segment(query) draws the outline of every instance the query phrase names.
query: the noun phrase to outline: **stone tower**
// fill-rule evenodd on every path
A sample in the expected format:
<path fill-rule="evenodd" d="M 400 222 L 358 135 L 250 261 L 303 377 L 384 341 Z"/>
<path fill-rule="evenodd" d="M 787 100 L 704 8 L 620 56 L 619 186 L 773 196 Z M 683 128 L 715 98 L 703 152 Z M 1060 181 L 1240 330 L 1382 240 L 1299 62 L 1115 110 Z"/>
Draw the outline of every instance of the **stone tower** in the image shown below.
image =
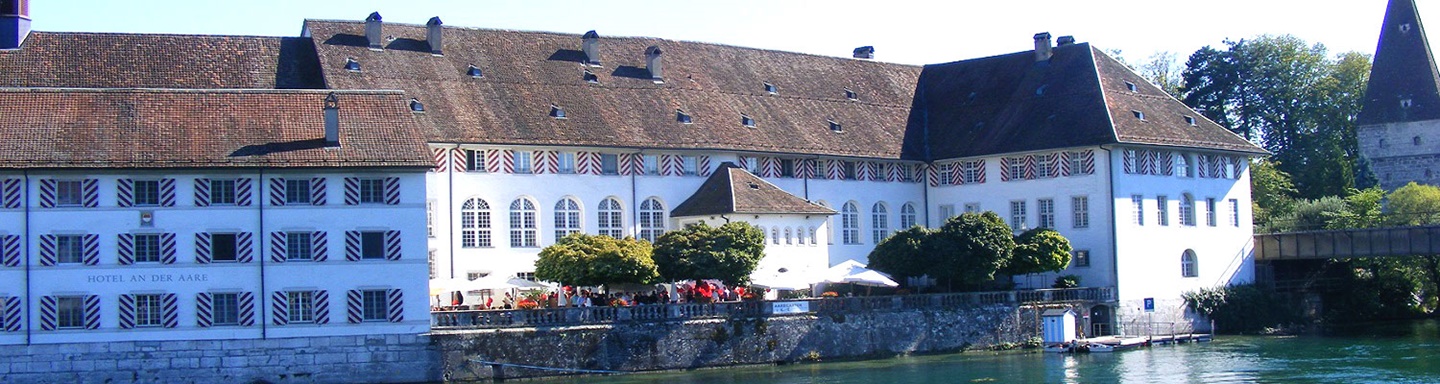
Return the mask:
<path fill-rule="evenodd" d="M 1423 184 L 1440 185 L 1440 76 L 1420 19 L 1414 0 L 1390 0 L 1381 30 L 1362 111 L 1358 119 L 1358 141 L 1361 152 L 1381 186 L 1387 190 L 1393 190 L 1412 181 Z"/>

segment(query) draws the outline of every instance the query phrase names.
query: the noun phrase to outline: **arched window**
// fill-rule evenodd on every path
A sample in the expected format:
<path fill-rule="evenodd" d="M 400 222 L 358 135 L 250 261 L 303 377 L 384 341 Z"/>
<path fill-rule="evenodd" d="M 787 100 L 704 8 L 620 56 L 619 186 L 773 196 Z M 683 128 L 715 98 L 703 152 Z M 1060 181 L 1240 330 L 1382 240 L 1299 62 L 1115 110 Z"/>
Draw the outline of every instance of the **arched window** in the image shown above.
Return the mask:
<path fill-rule="evenodd" d="M 1192 164 L 1188 155 L 1183 153 L 1176 156 L 1175 170 L 1176 175 L 1182 177 L 1194 177 L 1194 172 Z"/>
<path fill-rule="evenodd" d="M 778 245 L 780 242 L 780 236 L 778 227 L 772 227 L 770 234 L 771 243 Z"/>
<path fill-rule="evenodd" d="M 642 202 L 639 213 L 640 238 L 647 240 L 653 243 L 665 230 L 665 209 L 662 203 L 657 199 L 652 197 Z"/>
<path fill-rule="evenodd" d="M 859 236 L 860 228 L 858 214 L 858 208 L 856 203 L 852 201 L 844 204 L 842 208 L 842 230 L 843 244 L 851 245 L 856 244 L 860 244 L 861 240 Z"/>
<path fill-rule="evenodd" d="M 607 198 L 601 201 L 597 211 L 597 226 L 599 235 L 608 236 L 619 239 L 624 237 L 623 218 L 623 210 L 619 201 L 613 198 Z"/>
<path fill-rule="evenodd" d="M 786 227 L 784 233 L 784 237 L 785 241 L 784 244 L 789 245 L 794 244 L 792 234 L 793 236 L 793 228 Z"/>
<path fill-rule="evenodd" d="M 461 211 L 461 236 L 462 248 L 468 248 L 491 247 L 491 222 L 490 207 L 485 200 L 478 198 L 472 198 L 463 203 Z"/>
<path fill-rule="evenodd" d="M 1193 196 L 1188 193 L 1184 193 L 1180 203 L 1181 226 L 1196 226 L 1195 204 Z"/>
<path fill-rule="evenodd" d="M 555 239 L 556 241 L 570 234 L 581 232 L 581 216 L 580 205 L 574 198 L 564 198 L 555 205 L 554 219 Z"/>
<path fill-rule="evenodd" d="M 512 248 L 533 247 L 537 247 L 537 237 L 536 206 L 531 200 L 524 198 L 520 198 L 513 201 L 510 207 L 510 242 Z"/>
<path fill-rule="evenodd" d="M 808 232 L 809 242 L 810 245 L 817 245 L 818 239 L 817 241 L 816 234 L 816 228 L 812 227 L 810 227 Z"/>
<path fill-rule="evenodd" d="M 889 235 L 888 216 L 888 207 L 882 202 L 878 202 L 872 206 L 872 240 L 873 244 L 878 244 L 885 239 Z"/>
<path fill-rule="evenodd" d="M 1182 271 L 1182 277 L 1198 277 L 1198 260 L 1194 250 L 1186 249 L 1182 255 L 1181 263 Z"/>
<path fill-rule="evenodd" d="M 914 203 L 907 203 L 902 206 L 900 213 L 899 223 L 900 225 L 896 230 L 903 230 L 916 225 L 917 223 L 917 212 Z"/>

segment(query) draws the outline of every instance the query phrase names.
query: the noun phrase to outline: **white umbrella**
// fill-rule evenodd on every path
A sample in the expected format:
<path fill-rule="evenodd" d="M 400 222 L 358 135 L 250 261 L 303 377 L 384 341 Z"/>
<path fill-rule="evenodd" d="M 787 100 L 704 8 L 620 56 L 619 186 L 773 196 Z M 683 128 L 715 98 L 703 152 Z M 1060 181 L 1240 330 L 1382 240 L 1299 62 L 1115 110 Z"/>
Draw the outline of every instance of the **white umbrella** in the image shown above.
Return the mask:
<path fill-rule="evenodd" d="M 797 290 L 810 288 L 812 284 L 826 280 L 806 271 L 799 271 L 787 270 L 783 268 L 775 273 L 759 275 L 752 274 L 752 279 L 751 286 L 761 288 L 776 290 Z"/>
<path fill-rule="evenodd" d="M 834 283 L 852 283 L 865 286 L 874 286 L 895 287 L 899 285 L 897 282 L 882 273 L 865 268 L 865 264 L 852 260 L 847 260 L 827 270 L 828 276 L 826 281 Z"/>
<path fill-rule="evenodd" d="M 430 295 L 433 296 L 449 292 L 464 291 L 468 290 L 471 282 L 466 279 L 461 279 L 454 278 L 450 279 L 429 280 Z"/>

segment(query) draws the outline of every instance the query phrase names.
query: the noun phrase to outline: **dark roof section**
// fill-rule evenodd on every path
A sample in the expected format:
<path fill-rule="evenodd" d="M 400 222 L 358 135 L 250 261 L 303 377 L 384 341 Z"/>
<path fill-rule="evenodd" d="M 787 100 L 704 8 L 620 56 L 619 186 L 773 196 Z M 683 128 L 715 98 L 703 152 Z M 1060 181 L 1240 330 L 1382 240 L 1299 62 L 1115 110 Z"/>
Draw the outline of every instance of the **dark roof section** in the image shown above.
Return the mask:
<path fill-rule="evenodd" d="M 725 162 L 701 185 L 693 195 L 672 210 L 671 217 L 680 217 L 731 214 L 803 214 L 834 215 L 836 211 L 810 202 L 791 194 L 729 162 Z"/>
<path fill-rule="evenodd" d="M 1115 60 L 1086 43 L 1054 47 L 1052 59 L 1037 63 L 1032 51 L 926 66 L 920 77 L 905 136 L 905 159 L 930 160 L 1121 143 L 1202 148 L 1262 154 L 1263 150 L 1196 113 Z M 1146 120 L 1137 119 L 1132 111 L 1143 111 Z M 1194 126 L 1187 120 L 1187 116 L 1195 118 Z M 1126 83 L 1135 85 L 1136 91 L 1130 90 Z"/>
<path fill-rule="evenodd" d="M 1440 119 L 1440 76 L 1423 27 L 1413 0 L 1391 0 L 1388 6 L 1378 42 L 1362 111 L 1358 118 L 1358 124 L 1363 125 L 1392 123 Z M 1408 107 L 1401 102 L 1407 99 L 1411 100 Z"/>
<path fill-rule="evenodd" d="M 907 65 L 651 38 L 601 37 L 599 43 L 605 66 L 589 69 L 599 77 L 594 85 L 583 80 L 581 35 L 444 27 L 445 56 L 434 56 L 427 50 L 425 26 L 385 23 L 385 34 L 394 36 L 382 52 L 366 49 L 362 22 L 307 20 L 306 29 L 313 39 L 328 86 L 338 89 L 400 89 L 424 102 L 436 128 L 427 135 L 436 142 L 733 150 L 899 159 L 902 135 L 920 68 Z M 653 45 L 664 51 L 665 81 L 656 85 L 645 66 L 645 49 Z M 364 71 L 348 72 L 342 68 L 348 56 L 358 60 Z M 680 108 L 693 117 L 693 124 L 677 124 L 674 111 Z M 552 104 L 565 109 L 567 119 L 559 120 L 547 116 Z M 756 128 L 744 127 L 736 116 L 746 114 L 760 123 Z M 859 102 L 847 100 L 842 92 L 846 87 L 859 93 Z M 771 96 L 761 85 L 769 81 L 783 91 Z M 827 119 L 844 124 L 844 133 L 831 132 Z M 472 63 L 485 73 L 480 79 L 466 74 Z"/>
<path fill-rule="evenodd" d="M 19 50 L 0 51 L 0 87 L 154 88 L 227 89 L 318 89 L 324 86 L 310 38 L 189 35 L 32 32 Z"/>
<path fill-rule="evenodd" d="M 317 167 L 429 167 L 434 165 L 415 119 L 406 104 L 408 96 L 396 91 L 338 92 L 340 147 L 324 147 L 323 101 L 329 91 L 81 89 L 45 88 L 13 89 L 0 89 L 0 161 L 0 168 L 224 168 L 269 167 L 284 168 Z"/>

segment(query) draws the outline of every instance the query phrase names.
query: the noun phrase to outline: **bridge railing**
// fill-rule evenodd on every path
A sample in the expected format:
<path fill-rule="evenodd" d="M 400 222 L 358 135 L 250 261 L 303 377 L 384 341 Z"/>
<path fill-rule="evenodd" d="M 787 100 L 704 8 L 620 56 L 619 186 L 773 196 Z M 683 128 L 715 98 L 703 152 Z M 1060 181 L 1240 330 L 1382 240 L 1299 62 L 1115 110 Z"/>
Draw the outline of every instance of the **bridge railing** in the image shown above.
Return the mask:
<path fill-rule="evenodd" d="M 641 305 L 622 307 L 573 307 L 513 310 L 432 311 L 432 329 L 457 329 L 568 326 L 633 322 L 649 322 L 720 318 L 751 318 L 771 315 L 771 301 L 743 301 L 739 302 L 666 304 Z M 810 314 L 836 314 L 953 308 L 1002 304 L 1015 305 L 1085 302 L 1111 302 L 1115 300 L 1114 289 L 1109 287 L 1031 290 L 1021 291 L 955 293 L 789 300 L 783 302 L 805 302 Z"/>
<path fill-rule="evenodd" d="M 1255 235 L 1255 261 L 1264 261 L 1366 257 L 1402 256 L 1440 253 L 1440 226 L 1425 226 L 1377 228 L 1349 229 L 1262 234 Z"/>

